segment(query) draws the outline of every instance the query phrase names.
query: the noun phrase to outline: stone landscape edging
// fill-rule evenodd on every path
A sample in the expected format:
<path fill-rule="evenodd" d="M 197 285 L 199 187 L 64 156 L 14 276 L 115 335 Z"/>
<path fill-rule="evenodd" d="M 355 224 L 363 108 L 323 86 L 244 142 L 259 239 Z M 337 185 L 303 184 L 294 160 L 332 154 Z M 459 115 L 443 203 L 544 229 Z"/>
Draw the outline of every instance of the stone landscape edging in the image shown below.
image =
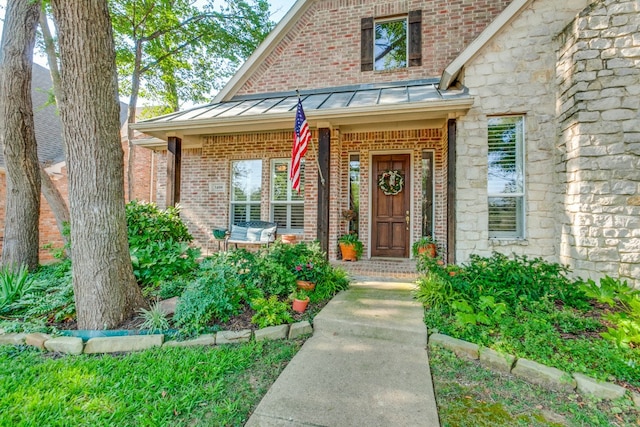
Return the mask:
<path fill-rule="evenodd" d="M 628 394 L 637 409 L 640 410 L 640 394 L 610 382 L 600 381 L 577 372 L 572 374 L 523 358 L 518 358 L 513 355 L 498 352 L 492 349 L 435 332 L 428 334 L 428 346 L 438 346 L 450 350 L 459 358 L 465 358 L 471 360 L 477 360 L 486 367 L 492 370 L 511 374 L 531 383 L 550 389 L 561 391 L 574 391 L 583 395 L 602 400 L 612 400 L 621 398 Z"/>
<path fill-rule="evenodd" d="M 165 334 L 128 335 L 120 336 L 96 337 L 91 338 L 85 342 L 80 337 L 64 336 L 53 336 L 43 333 L 0 333 L 0 345 L 27 345 L 39 348 L 44 351 L 57 352 L 70 355 L 89 354 L 102 354 L 139 351 L 155 347 L 172 347 L 211 346 L 244 342 L 249 342 L 252 338 L 256 341 L 283 339 L 293 339 L 306 334 L 312 333 L 313 329 L 308 320 L 295 323 L 275 326 L 259 329 L 253 332 L 249 329 L 238 331 L 220 331 L 214 334 L 203 334 L 193 339 L 181 341 L 171 340 L 165 341 Z"/>

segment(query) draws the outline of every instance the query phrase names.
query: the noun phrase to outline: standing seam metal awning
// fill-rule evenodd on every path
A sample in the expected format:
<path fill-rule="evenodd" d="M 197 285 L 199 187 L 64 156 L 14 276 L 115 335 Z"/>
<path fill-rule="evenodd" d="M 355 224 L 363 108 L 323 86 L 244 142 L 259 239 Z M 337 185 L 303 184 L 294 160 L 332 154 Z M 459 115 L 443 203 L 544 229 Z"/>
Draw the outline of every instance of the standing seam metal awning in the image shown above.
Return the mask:
<path fill-rule="evenodd" d="M 405 103 L 413 103 L 434 100 L 460 99 L 469 97 L 467 89 L 451 89 L 444 91 L 437 89 L 437 80 L 418 80 L 418 81 L 338 87 L 307 91 L 301 91 L 300 95 L 304 109 L 307 114 L 311 112 L 340 108 L 363 107 L 372 107 L 378 105 L 395 105 Z M 294 92 L 236 96 L 231 101 L 201 106 L 139 122 L 140 124 L 182 122 L 217 118 L 265 115 L 293 111 L 296 107 L 298 95 Z"/>

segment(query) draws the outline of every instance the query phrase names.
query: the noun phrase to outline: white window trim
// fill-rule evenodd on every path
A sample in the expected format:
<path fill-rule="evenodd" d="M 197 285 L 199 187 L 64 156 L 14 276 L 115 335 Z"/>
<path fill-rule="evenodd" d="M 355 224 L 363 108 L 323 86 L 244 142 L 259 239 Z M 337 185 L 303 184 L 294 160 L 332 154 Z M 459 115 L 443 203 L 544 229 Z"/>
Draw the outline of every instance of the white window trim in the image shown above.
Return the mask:
<path fill-rule="evenodd" d="M 287 162 L 287 171 L 290 171 L 291 167 L 291 158 L 275 158 L 270 161 L 269 177 L 270 176 L 269 208 L 270 221 L 275 222 L 273 208 L 274 204 L 279 205 L 287 205 L 287 222 L 290 227 L 291 220 L 291 206 L 298 205 L 304 206 L 304 200 L 291 200 L 291 196 L 293 191 L 291 187 L 290 181 L 288 181 L 287 190 L 287 200 L 285 201 L 273 199 L 275 179 L 273 179 L 274 175 L 274 170 L 276 163 Z M 301 228 L 279 227 L 278 228 L 278 233 L 303 234 L 304 232 L 304 226 Z"/>
<path fill-rule="evenodd" d="M 516 161 L 519 161 L 521 165 L 522 185 L 522 192 L 510 193 L 495 193 L 487 192 L 487 209 L 489 208 L 488 199 L 493 197 L 514 198 L 520 198 L 522 202 L 521 216 L 515 220 L 521 225 L 520 233 L 513 233 L 503 232 L 491 235 L 491 231 L 487 228 L 490 240 L 513 241 L 513 242 L 527 240 L 527 232 L 526 219 L 527 215 L 526 192 L 526 158 L 525 154 L 526 148 L 526 136 L 525 115 L 501 115 L 499 116 L 489 116 L 488 120 L 493 119 L 520 118 L 522 131 L 521 136 L 521 143 L 516 143 Z M 487 121 L 487 136 L 489 129 L 489 124 Z"/>
<path fill-rule="evenodd" d="M 262 176 L 262 171 L 263 163 L 261 159 L 238 159 L 236 160 L 232 160 L 230 164 L 229 196 L 229 221 L 232 225 L 235 222 L 233 216 L 234 206 L 239 205 L 244 205 L 246 210 L 246 206 L 252 205 L 256 205 L 261 207 L 262 200 L 254 201 L 233 201 L 233 164 L 235 163 L 247 161 L 260 161 L 261 173 Z M 246 216 L 246 221 L 258 221 L 262 218 L 251 218 L 250 213 L 250 209 L 248 209 Z M 262 185 L 261 187 L 261 193 L 262 191 Z"/>

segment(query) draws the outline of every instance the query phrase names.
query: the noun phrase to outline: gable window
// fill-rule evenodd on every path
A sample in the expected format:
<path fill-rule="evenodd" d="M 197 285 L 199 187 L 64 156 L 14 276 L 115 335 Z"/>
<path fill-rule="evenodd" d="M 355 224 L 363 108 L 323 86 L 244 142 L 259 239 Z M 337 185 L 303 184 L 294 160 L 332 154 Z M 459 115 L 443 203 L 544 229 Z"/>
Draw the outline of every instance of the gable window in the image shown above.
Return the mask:
<path fill-rule="evenodd" d="M 421 37 L 422 15 L 421 10 L 409 12 L 408 15 L 384 18 L 363 18 L 361 22 L 361 71 L 368 71 L 374 70 L 378 71 L 405 68 L 409 66 L 420 66 L 422 49 Z"/>
<path fill-rule="evenodd" d="M 524 238 L 524 190 L 525 186 L 524 177 L 524 116 L 510 116 L 508 117 L 494 117 L 488 119 L 488 213 L 489 220 L 488 229 L 490 238 Z"/>
<path fill-rule="evenodd" d="M 300 194 L 292 189 L 289 179 L 290 159 L 276 159 L 271 162 L 271 215 L 272 221 L 277 223 L 278 227 L 278 233 L 295 232 L 302 232 L 304 229 L 304 195 L 305 173 L 305 163 L 303 158 L 300 167 Z"/>
<path fill-rule="evenodd" d="M 261 218 L 260 210 L 262 173 L 262 160 L 243 160 L 232 162 L 231 181 L 232 190 L 231 193 L 231 223 L 236 224 L 240 222 L 260 220 Z"/>
<path fill-rule="evenodd" d="M 386 70 L 398 68 L 403 68 L 407 66 L 407 22 L 406 17 L 401 19 L 375 21 L 374 34 L 374 70 Z"/>

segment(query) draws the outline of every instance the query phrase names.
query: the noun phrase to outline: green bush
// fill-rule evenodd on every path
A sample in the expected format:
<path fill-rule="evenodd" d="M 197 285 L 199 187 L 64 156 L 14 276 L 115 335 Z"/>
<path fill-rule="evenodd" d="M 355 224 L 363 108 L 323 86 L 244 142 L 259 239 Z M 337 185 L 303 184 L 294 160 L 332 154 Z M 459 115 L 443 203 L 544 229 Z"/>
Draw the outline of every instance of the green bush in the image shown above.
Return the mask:
<path fill-rule="evenodd" d="M 310 302 L 317 302 L 329 299 L 342 290 L 346 290 L 349 286 L 349 280 L 346 272 L 342 269 L 333 267 L 330 265 L 325 265 L 323 268 L 323 273 L 317 283 L 314 291 L 310 293 Z"/>
<path fill-rule="evenodd" d="M 147 203 L 134 200 L 126 204 L 126 213 L 129 245 L 132 247 L 141 247 L 146 246 L 154 242 L 162 241 L 191 242 L 193 238 L 179 216 L 180 210 L 179 206 L 173 207 L 169 207 L 164 210 L 159 209 L 154 203 Z"/>
<path fill-rule="evenodd" d="M 293 318 L 289 312 L 290 306 L 288 303 L 278 300 L 277 295 L 273 295 L 267 299 L 263 297 L 255 299 L 251 301 L 251 308 L 256 311 L 255 315 L 252 317 L 251 322 L 261 328 L 293 322 Z"/>
<path fill-rule="evenodd" d="M 179 216 L 179 207 L 170 207 L 164 210 L 158 209 L 155 204 L 141 202 L 134 200 L 127 204 L 126 209 L 129 245 L 134 274 L 138 282 L 147 294 L 155 293 L 162 282 L 173 279 L 177 276 L 188 275 L 194 271 L 197 267 L 196 259 L 200 256 L 200 250 L 196 248 L 190 248 L 188 244 L 193 238 Z"/>
<path fill-rule="evenodd" d="M 29 289 L 32 282 L 28 270 L 26 266 L 23 266 L 18 269 L 6 268 L 6 267 L 0 270 L 0 313 L 7 311 L 9 306 L 14 302 L 20 299 Z"/>
<path fill-rule="evenodd" d="M 65 260 L 58 263 L 46 266 L 41 266 L 30 278 L 32 284 L 24 294 L 9 307 L 11 315 L 32 319 L 46 319 L 58 322 L 69 320 L 75 318 L 75 304 L 70 260 Z"/>
<path fill-rule="evenodd" d="M 273 295 L 283 297 L 291 293 L 296 287 L 296 276 L 285 266 L 280 264 L 269 258 L 262 257 L 258 257 L 251 268 L 250 277 L 253 285 L 261 289 L 268 296 Z"/>

